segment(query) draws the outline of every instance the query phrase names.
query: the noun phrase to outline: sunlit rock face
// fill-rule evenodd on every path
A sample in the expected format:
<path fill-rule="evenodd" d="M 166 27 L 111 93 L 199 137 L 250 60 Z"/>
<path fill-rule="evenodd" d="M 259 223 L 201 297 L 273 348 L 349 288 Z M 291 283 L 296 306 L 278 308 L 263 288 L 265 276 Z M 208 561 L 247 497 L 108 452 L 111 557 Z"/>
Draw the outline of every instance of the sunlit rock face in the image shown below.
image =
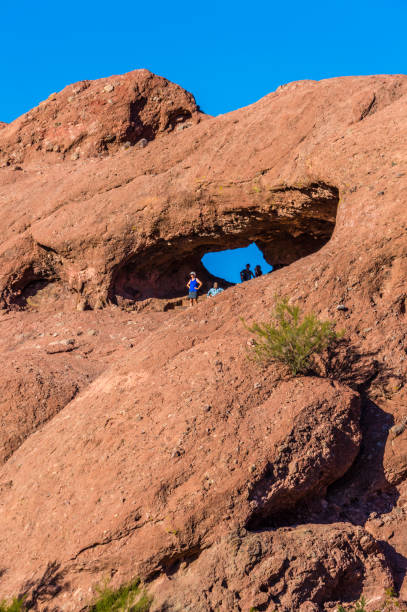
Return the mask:
<path fill-rule="evenodd" d="M 272 265 L 285 265 L 319 250 L 333 235 L 341 194 L 350 189 L 348 156 L 367 173 L 366 152 L 353 153 L 350 134 L 370 125 L 376 113 L 402 98 L 406 85 L 403 77 L 376 77 L 336 79 L 319 83 L 308 81 L 288 85 L 243 110 L 213 119 L 200 112 L 191 93 L 143 69 L 122 76 L 70 85 L 1 130 L 0 145 L 3 242 L 0 258 L 3 273 L 0 283 L 2 305 L 24 308 L 28 296 L 52 282 L 50 294 L 40 301 L 69 302 L 79 294 L 90 308 L 110 302 L 121 304 L 153 298 L 178 297 L 184 288 L 187 271 L 196 268 L 207 285 L 214 280 L 201 266 L 201 256 L 209 250 L 242 247 L 254 241 Z M 372 173 L 363 178 L 369 185 L 373 179 Z M 374 91 L 375 105 L 367 105 Z"/>
<path fill-rule="evenodd" d="M 152 610 L 274 610 L 312 612 L 335 609 L 343 597 L 347 602 L 365 595 L 371 608 L 378 608 L 385 588 L 395 585 L 405 600 L 407 488 L 405 429 L 407 226 L 406 206 L 407 76 L 360 77 L 291 83 L 249 107 L 215 118 L 202 115 L 190 94 L 145 70 L 70 87 L 0 130 L 0 267 L 1 437 L 4 447 L 0 477 L 0 599 L 24 593 L 33 607 L 80 611 L 93 599 L 93 589 L 110 575 L 113 587 L 141 575 L 154 599 Z M 346 343 L 319 376 L 292 378 L 277 364 L 262 370 L 250 360 L 251 335 L 242 323 L 268 319 L 277 296 L 285 297 L 346 330 Z M 207 285 L 215 279 L 199 263 L 207 251 L 246 246 L 253 241 L 278 270 L 185 309 L 186 277 L 194 269 Z"/>

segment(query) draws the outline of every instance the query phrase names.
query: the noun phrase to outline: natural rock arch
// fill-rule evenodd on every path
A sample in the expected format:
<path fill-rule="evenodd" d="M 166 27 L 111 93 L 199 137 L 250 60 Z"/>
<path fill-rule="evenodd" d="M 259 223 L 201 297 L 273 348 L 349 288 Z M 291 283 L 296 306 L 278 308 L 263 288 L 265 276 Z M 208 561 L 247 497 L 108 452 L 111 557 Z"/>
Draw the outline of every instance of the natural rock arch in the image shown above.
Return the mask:
<path fill-rule="evenodd" d="M 174 298 L 185 294 L 185 281 L 191 269 L 196 271 L 206 287 L 216 279 L 206 269 L 200 260 L 206 252 L 245 247 L 255 241 L 267 261 L 277 267 L 287 265 L 318 250 L 328 242 L 334 230 L 339 197 L 338 188 L 322 183 L 315 183 L 307 186 L 280 187 L 273 190 L 272 202 L 267 204 L 260 202 L 258 206 L 235 208 L 223 212 L 216 220 L 203 218 L 200 228 L 167 241 L 160 239 L 121 262 L 113 272 L 108 296 L 113 302 L 140 301 L 150 298 Z"/>

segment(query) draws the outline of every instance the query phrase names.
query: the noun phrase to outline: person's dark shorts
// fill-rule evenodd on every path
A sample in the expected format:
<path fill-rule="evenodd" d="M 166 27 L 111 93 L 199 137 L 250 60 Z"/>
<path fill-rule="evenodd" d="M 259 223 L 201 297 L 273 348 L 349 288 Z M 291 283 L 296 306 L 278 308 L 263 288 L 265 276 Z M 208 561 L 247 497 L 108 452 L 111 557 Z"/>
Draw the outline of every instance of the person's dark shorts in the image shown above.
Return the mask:
<path fill-rule="evenodd" d="M 191 299 L 197 299 L 198 295 L 198 292 L 196 291 L 190 291 L 188 297 Z"/>

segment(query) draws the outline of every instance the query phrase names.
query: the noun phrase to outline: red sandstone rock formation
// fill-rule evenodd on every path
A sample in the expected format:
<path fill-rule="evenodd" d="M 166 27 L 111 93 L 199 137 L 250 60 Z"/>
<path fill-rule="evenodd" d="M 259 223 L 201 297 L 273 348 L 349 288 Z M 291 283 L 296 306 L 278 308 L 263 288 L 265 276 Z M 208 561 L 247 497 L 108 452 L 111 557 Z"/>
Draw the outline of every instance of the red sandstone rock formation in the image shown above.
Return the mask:
<path fill-rule="evenodd" d="M 110 575 L 115 586 L 140 574 L 154 598 L 153 610 L 274 610 L 311 612 L 334 609 L 337 602 L 365 595 L 371 608 L 377 607 L 386 587 L 394 584 L 407 601 L 407 523 L 406 332 L 406 188 L 407 76 L 360 77 L 288 84 L 248 108 L 216 118 L 202 117 L 189 93 L 143 70 L 131 74 L 68 88 L 0 131 L 0 157 L 5 165 L 0 171 L 0 217 L 3 230 L 0 255 L 2 390 L 0 434 L 5 446 L 1 475 L 0 536 L 2 543 L 0 597 L 26 592 L 32 606 L 80 611 L 92 598 L 92 589 Z M 290 379 L 275 365 L 263 372 L 247 360 L 247 333 L 239 321 L 267 318 L 277 292 L 345 328 L 350 341 L 321 378 Z M 193 267 L 207 283 L 211 278 L 199 260 L 206 251 L 247 245 L 255 240 L 271 263 L 290 264 L 277 272 L 233 288 L 190 311 L 153 312 L 184 292 L 185 274 Z M 78 152 L 67 141 L 82 133 Z M 62 148 L 50 151 L 47 141 Z"/>
<path fill-rule="evenodd" d="M 47 163 L 56 163 L 67 158 L 74 160 L 103 155 L 135 145 L 142 149 L 159 134 L 185 129 L 199 121 L 201 115 L 192 95 L 176 85 L 145 70 L 137 70 L 126 75 L 93 81 L 83 81 L 67 87 L 61 92 L 52 94 L 37 107 L 5 127 L 0 148 L 0 161 L 8 165 L 46 157 Z"/>
<path fill-rule="evenodd" d="M 36 350 L 21 351 L 16 358 L 12 356 L 9 372 L 0 379 L 0 411 L 1 419 L 0 442 L 0 462 L 7 460 L 26 438 L 40 426 L 51 418 L 73 399 L 82 387 L 86 386 L 92 378 L 93 371 L 88 364 L 76 364 L 60 355 L 57 359 L 50 356 L 75 348 L 73 339 L 55 340 L 49 344 L 48 355 L 36 355 Z M 15 346 L 18 352 L 18 339 Z"/>

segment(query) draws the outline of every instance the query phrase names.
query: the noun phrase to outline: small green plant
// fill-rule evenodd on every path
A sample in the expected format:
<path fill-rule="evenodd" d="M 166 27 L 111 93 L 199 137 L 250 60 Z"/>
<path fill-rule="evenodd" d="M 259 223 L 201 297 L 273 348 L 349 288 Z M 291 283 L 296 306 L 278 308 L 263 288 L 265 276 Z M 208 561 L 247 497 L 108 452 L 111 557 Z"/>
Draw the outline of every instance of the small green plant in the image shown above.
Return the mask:
<path fill-rule="evenodd" d="M 246 328 L 257 337 L 252 346 L 255 360 L 264 365 L 274 362 L 279 362 L 288 366 L 293 375 L 302 374 L 309 372 L 313 363 L 313 356 L 321 353 L 327 348 L 333 345 L 343 336 L 343 332 L 336 332 L 334 322 L 319 320 L 313 312 L 303 316 L 299 306 L 289 304 L 287 298 L 276 302 L 275 309 L 270 323 L 254 323 Z"/>
<path fill-rule="evenodd" d="M 13 598 L 12 602 L 8 603 L 4 600 L 0 602 L 0 612 L 22 612 L 24 609 L 24 598 Z"/>
<path fill-rule="evenodd" d="M 385 590 L 386 597 L 384 602 L 380 609 L 376 609 L 371 612 L 391 612 L 397 608 L 401 612 L 407 612 L 406 608 L 401 609 L 399 601 L 393 587 Z M 339 605 L 336 612 L 366 612 L 366 600 L 362 597 L 352 608 Z"/>
<path fill-rule="evenodd" d="M 362 597 L 357 603 L 356 601 L 355 607 L 351 609 L 353 610 L 351 611 L 349 610 L 347 611 L 341 604 L 338 608 L 337 612 L 362 612 L 366 612 L 365 606 L 366 602 L 364 598 Z"/>
<path fill-rule="evenodd" d="M 356 603 L 355 608 L 355 612 L 366 612 L 365 607 L 366 601 L 364 597 L 363 597 Z"/>
<path fill-rule="evenodd" d="M 131 610 L 131 612 L 148 612 L 151 606 L 152 598 L 145 593 L 147 592 L 141 592 L 140 585 L 140 580 L 138 578 L 126 585 L 123 585 L 116 590 L 110 589 L 106 583 L 103 587 L 97 588 L 98 596 L 94 603 L 90 607 L 90 612 L 126 612 Z"/>

